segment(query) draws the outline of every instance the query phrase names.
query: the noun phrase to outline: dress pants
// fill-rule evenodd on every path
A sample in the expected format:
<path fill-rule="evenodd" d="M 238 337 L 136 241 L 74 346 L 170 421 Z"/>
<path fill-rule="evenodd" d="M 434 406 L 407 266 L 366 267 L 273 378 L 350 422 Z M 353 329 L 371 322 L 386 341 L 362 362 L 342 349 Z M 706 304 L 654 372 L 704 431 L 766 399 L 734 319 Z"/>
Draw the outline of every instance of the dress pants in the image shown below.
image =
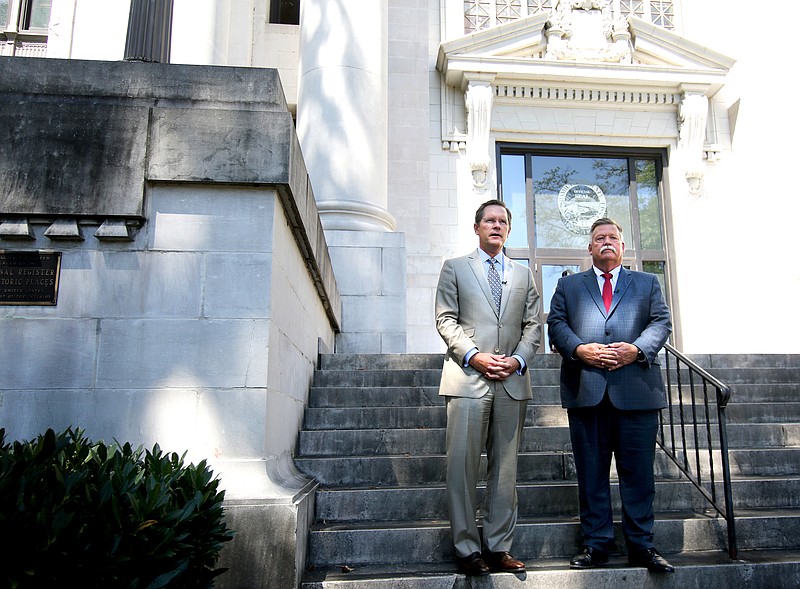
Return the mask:
<path fill-rule="evenodd" d="M 518 453 L 528 400 L 518 401 L 509 396 L 500 384 L 494 383 L 488 393 L 479 399 L 447 396 L 447 494 L 453 543 L 457 557 L 464 557 L 484 549 L 494 552 L 509 551 L 513 541 L 513 534 L 517 519 L 517 500 L 516 485 Z M 476 518 L 478 505 L 476 488 L 479 478 L 481 454 L 485 446 L 488 459 L 487 486 L 482 508 L 483 520 L 483 543 L 480 538 Z"/>
<path fill-rule="evenodd" d="M 653 526 L 654 522 L 653 503 L 655 492 L 654 469 L 655 445 L 658 428 L 658 410 L 626 411 L 615 408 L 606 395 L 599 405 L 592 407 L 568 409 L 571 439 L 579 486 L 580 518 L 584 545 L 607 553 L 612 551 L 614 546 L 613 520 L 610 491 L 610 470 L 612 453 L 616 463 L 622 507 L 622 528 L 629 554 L 653 547 Z"/>

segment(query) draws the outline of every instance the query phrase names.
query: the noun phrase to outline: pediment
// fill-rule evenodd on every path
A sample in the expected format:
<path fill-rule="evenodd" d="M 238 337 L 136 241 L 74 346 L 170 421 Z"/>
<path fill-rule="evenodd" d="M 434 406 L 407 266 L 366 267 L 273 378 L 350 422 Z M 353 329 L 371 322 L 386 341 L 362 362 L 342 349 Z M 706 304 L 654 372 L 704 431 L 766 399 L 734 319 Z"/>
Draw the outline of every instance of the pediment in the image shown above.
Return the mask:
<path fill-rule="evenodd" d="M 626 47 L 627 55 L 617 61 L 605 48 L 594 53 L 583 51 L 572 56 L 552 51 L 556 40 L 550 13 L 539 13 L 524 18 L 440 43 L 437 59 L 437 69 L 443 74 L 446 85 L 464 90 L 471 79 L 480 79 L 496 84 L 557 83 L 578 86 L 599 86 L 607 88 L 641 86 L 671 92 L 681 92 L 687 87 L 711 97 L 724 83 L 724 79 L 735 60 L 636 17 L 617 22 L 614 50 Z"/>

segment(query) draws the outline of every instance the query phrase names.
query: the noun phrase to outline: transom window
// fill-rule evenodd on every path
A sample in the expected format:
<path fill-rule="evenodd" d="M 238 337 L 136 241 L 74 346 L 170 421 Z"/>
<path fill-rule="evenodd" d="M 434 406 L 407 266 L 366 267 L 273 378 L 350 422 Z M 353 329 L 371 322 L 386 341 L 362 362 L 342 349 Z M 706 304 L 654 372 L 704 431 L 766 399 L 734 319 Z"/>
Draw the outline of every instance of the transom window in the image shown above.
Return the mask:
<path fill-rule="evenodd" d="M 620 9 L 621 13 L 624 17 L 633 16 L 649 21 L 658 26 L 671 30 L 675 29 L 675 10 L 673 1 L 649 0 L 620 0 Z"/>
<path fill-rule="evenodd" d="M 544 11 L 549 12 L 558 0 L 464 0 L 465 33 L 470 33 L 498 25 Z M 633 16 L 641 18 L 666 29 L 673 30 L 675 26 L 675 0 L 611 0 L 611 6 L 615 13 L 624 17 Z"/>

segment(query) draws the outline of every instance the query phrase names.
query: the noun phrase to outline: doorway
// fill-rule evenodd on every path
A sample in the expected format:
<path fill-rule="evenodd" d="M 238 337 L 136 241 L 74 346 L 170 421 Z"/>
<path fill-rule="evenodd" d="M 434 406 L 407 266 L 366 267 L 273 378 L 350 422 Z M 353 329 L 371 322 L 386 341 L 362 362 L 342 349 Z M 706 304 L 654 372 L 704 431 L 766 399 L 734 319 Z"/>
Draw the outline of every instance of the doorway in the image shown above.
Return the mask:
<path fill-rule="evenodd" d="M 568 148 L 561 146 L 498 144 L 499 194 L 512 213 L 512 230 L 506 245 L 506 255 L 531 267 L 542 301 L 543 313 L 542 322 L 546 321 L 556 283 L 563 273 L 584 271 L 592 266 L 587 249 L 592 222 L 602 217 L 612 218 L 622 226 L 625 244 L 623 264 L 626 268 L 657 274 L 668 305 L 670 297 L 662 179 L 666 154 L 661 150 L 625 150 L 606 148 Z M 544 333 L 541 349 L 550 352 Z"/>

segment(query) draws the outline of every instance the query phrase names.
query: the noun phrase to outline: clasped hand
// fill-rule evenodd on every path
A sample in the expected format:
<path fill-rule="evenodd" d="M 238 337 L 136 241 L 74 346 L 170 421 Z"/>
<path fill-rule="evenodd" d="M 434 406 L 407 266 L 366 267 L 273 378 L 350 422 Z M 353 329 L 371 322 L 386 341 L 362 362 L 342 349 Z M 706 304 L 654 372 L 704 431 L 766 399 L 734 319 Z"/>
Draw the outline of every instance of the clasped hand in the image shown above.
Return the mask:
<path fill-rule="evenodd" d="M 577 347 L 575 351 L 576 356 L 588 365 L 609 370 L 609 371 L 617 369 L 634 362 L 637 358 L 639 350 L 635 345 L 623 342 L 616 342 L 609 344 L 602 344 L 598 343 L 582 344 Z"/>
<path fill-rule="evenodd" d="M 492 354 L 480 352 L 471 357 L 469 362 L 471 366 L 483 374 L 487 379 L 496 380 L 504 380 L 516 371 L 520 369 L 520 363 L 516 358 L 507 356 L 503 354 Z"/>

